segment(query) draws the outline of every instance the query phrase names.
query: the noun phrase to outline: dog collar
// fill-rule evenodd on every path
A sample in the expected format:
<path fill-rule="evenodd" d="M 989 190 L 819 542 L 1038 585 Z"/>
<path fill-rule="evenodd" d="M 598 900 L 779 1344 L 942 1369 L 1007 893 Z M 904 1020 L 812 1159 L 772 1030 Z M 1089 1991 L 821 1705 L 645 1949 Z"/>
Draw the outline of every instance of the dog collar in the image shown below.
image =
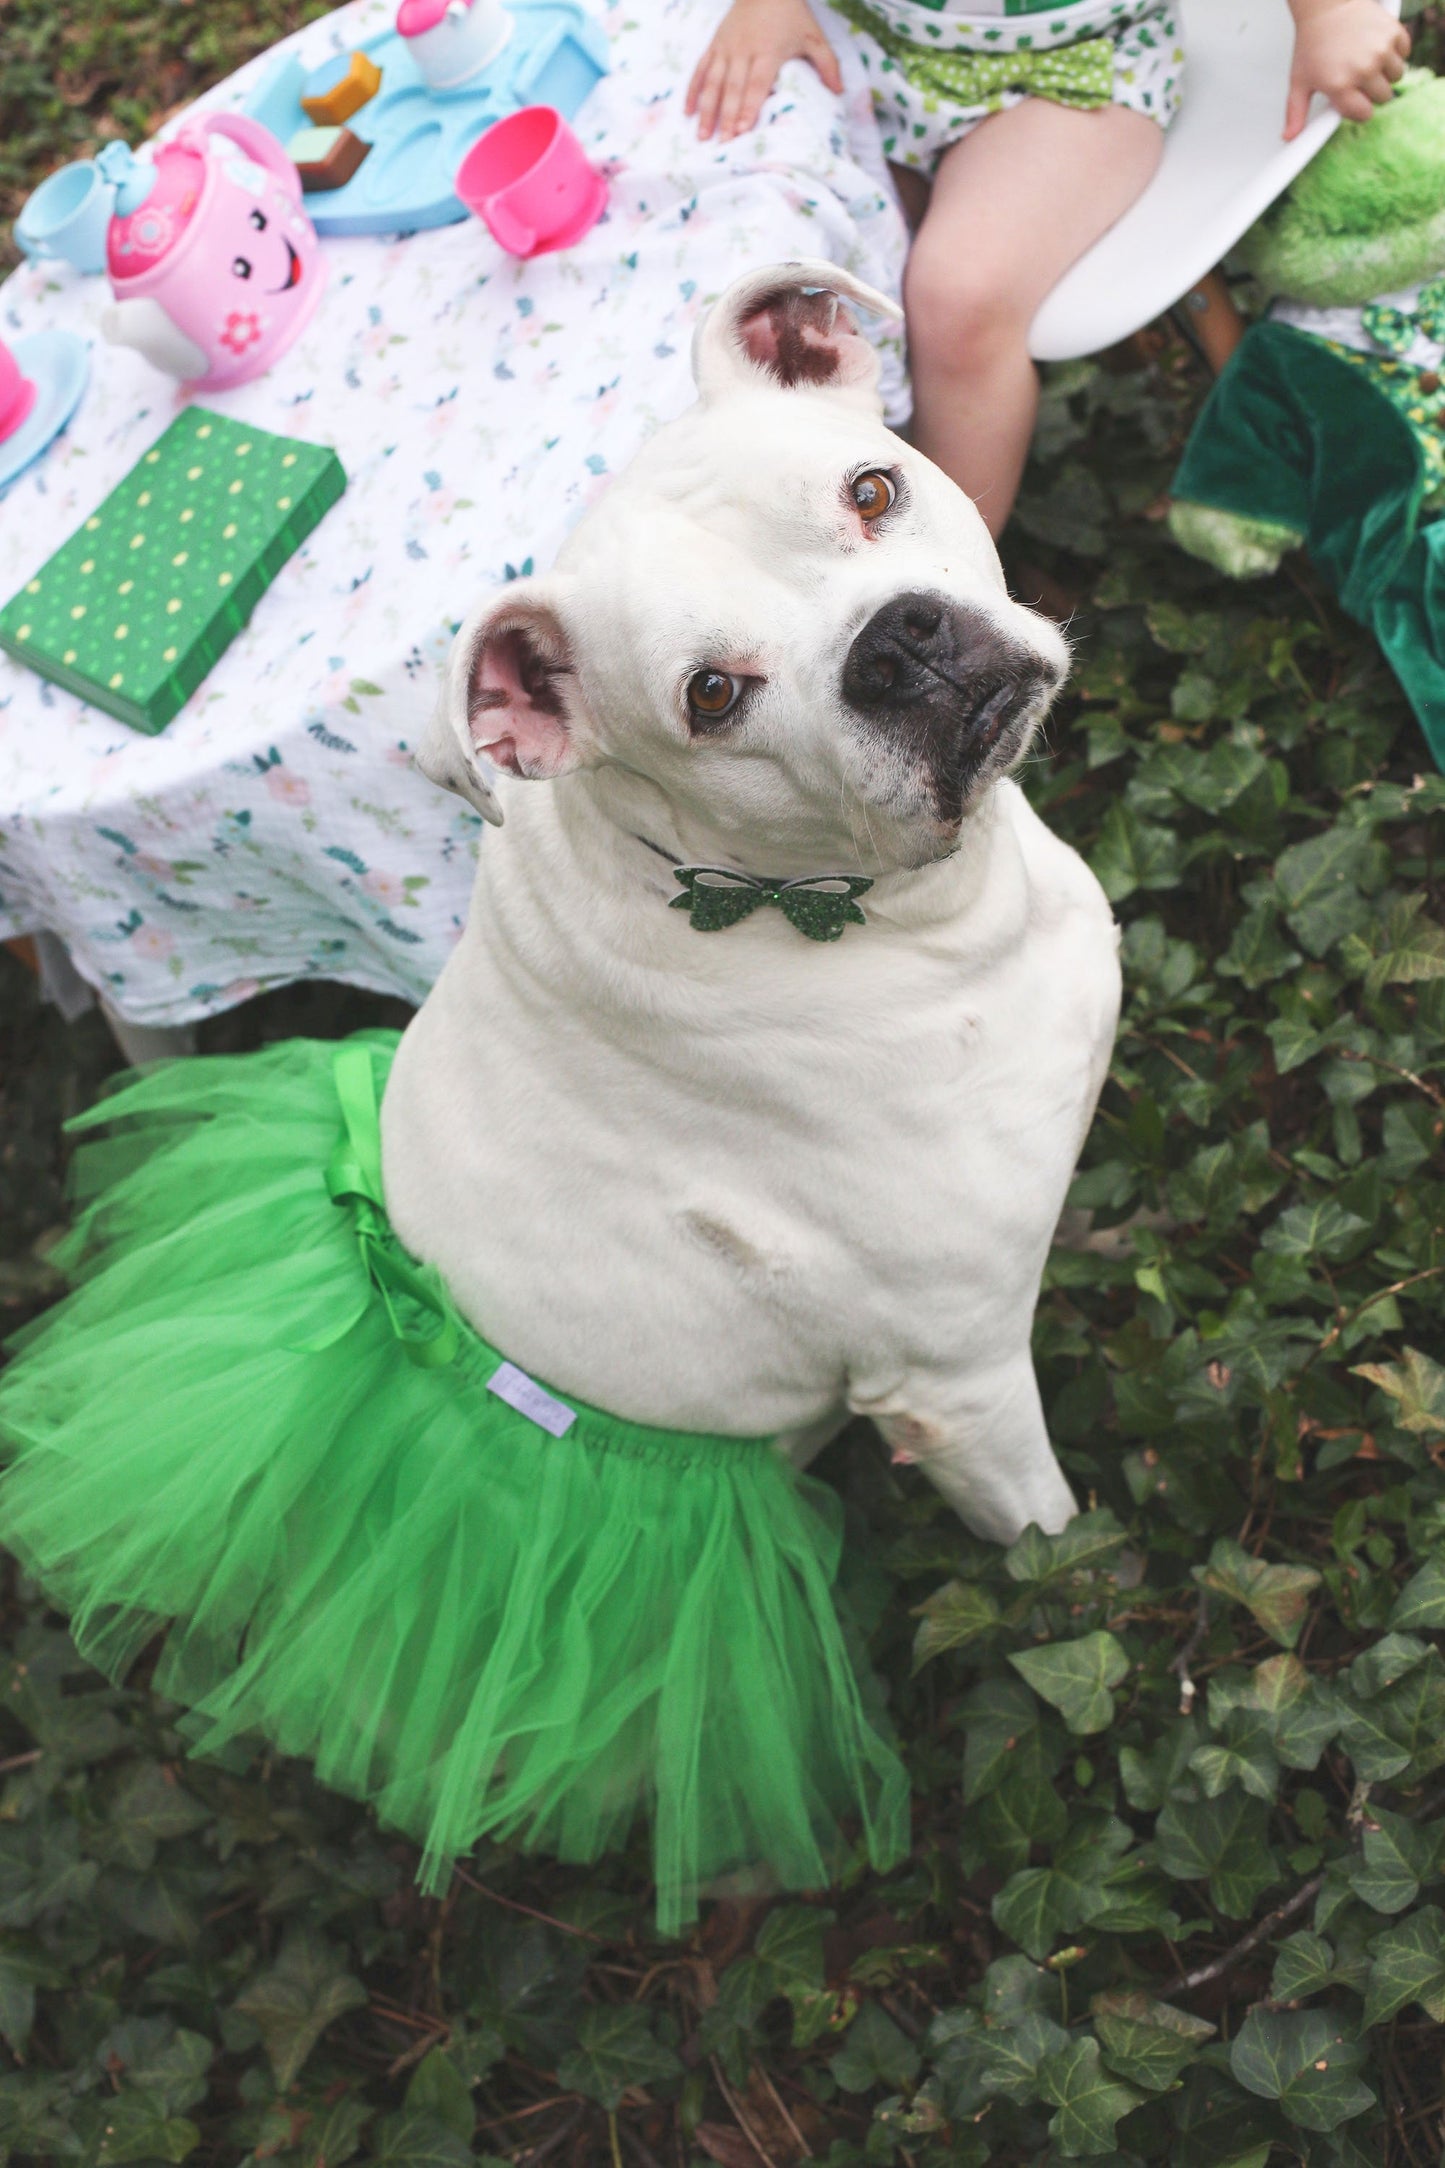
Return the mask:
<path fill-rule="evenodd" d="M 814 941 L 836 941 L 850 924 L 868 923 L 856 900 L 874 885 L 870 877 L 844 875 L 825 875 L 784 878 L 757 877 L 726 867 L 673 865 L 673 875 L 682 885 L 682 893 L 670 899 L 670 908 L 687 911 L 694 930 L 709 932 L 735 925 L 763 906 L 776 906 L 800 933 Z M 673 855 L 640 834 L 636 839 L 655 854 L 670 861 Z"/>

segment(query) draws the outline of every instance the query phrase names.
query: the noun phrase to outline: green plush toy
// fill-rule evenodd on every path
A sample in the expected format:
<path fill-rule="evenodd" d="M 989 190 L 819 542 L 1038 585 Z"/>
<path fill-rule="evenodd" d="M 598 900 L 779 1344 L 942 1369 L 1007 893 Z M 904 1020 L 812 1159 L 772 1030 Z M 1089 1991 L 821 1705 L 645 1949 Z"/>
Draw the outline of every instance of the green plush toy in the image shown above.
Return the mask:
<path fill-rule="evenodd" d="M 1417 68 L 1406 73 L 1392 101 L 1364 124 L 1346 123 L 1242 243 L 1241 256 L 1270 306 L 1247 332 L 1203 408 L 1174 481 L 1170 528 L 1183 547 L 1235 578 L 1271 574 L 1290 549 L 1305 547 L 1351 614 L 1372 628 L 1419 718 L 1437 763 L 1445 769 L 1445 79 Z"/>

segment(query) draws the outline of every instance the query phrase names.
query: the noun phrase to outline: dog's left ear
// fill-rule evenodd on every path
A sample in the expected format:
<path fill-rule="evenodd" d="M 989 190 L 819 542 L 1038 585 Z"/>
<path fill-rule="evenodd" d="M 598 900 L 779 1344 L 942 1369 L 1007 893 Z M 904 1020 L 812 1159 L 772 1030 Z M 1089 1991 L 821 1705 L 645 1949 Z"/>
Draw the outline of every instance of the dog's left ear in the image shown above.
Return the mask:
<path fill-rule="evenodd" d="M 745 386 L 766 383 L 782 389 L 826 394 L 877 413 L 880 364 L 876 351 L 860 331 L 847 301 L 872 314 L 900 320 L 903 312 L 892 300 L 825 260 L 772 265 L 744 276 L 727 289 L 700 325 L 694 339 L 693 368 L 700 396 L 706 401 Z"/>
<path fill-rule="evenodd" d="M 502 812 L 488 777 L 496 769 L 531 780 L 551 779 L 586 763 L 593 749 L 591 718 L 580 691 L 571 643 L 551 581 L 518 580 L 477 608 L 459 631 L 448 659 L 441 701 L 416 754 L 416 765 L 429 779 L 464 796 L 491 824 L 502 825 Z"/>

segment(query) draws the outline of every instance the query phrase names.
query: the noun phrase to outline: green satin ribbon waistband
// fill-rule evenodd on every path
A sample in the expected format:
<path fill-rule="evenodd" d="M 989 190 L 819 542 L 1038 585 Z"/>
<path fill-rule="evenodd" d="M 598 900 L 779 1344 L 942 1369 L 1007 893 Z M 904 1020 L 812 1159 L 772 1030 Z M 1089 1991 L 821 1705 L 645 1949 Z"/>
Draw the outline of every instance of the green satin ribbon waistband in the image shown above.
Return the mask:
<path fill-rule="evenodd" d="M 962 110 L 998 106 L 1007 92 L 1018 91 L 1084 110 L 1107 106 L 1113 101 L 1115 46 L 1109 34 L 1096 35 L 1057 47 L 1023 46 L 1010 50 L 976 51 L 965 47 L 929 48 L 904 35 L 865 0 L 834 0 L 835 7 L 855 26 L 872 36 L 909 82 L 922 91 Z"/>
<path fill-rule="evenodd" d="M 452 1363 L 462 1342 L 463 1328 L 435 1268 L 418 1265 L 399 1245 L 386 1214 L 382 1188 L 378 1098 L 372 1049 L 366 1045 L 344 1044 L 334 1056 L 334 1076 L 344 1127 L 326 1170 L 326 1187 L 334 1203 L 351 1208 L 358 1246 L 367 1277 L 384 1304 L 394 1334 L 411 1362 L 426 1369 Z M 323 1342 L 311 1344 L 314 1349 L 340 1338 L 358 1321 L 355 1315 Z"/>

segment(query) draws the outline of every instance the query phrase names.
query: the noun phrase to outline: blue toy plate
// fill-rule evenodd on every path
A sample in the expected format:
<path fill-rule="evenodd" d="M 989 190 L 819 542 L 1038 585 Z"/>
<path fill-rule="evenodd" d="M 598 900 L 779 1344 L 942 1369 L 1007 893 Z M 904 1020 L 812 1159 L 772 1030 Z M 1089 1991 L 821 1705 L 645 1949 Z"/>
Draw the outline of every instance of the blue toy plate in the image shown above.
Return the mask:
<path fill-rule="evenodd" d="M 346 125 L 372 148 L 356 174 L 342 188 L 306 194 L 305 208 L 319 234 L 391 233 L 418 230 L 459 221 L 468 215 L 453 189 L 454 177 L 467 151 L 489 125 L 526 105 L 547 104 L 570 120 L 607 67 L 607 40 L 599 24 L 568 0 L 508 0 L 515 27 L 497 59 L 471 81 L 452 91 L 438 92 L 426 85 L 398 32 L 388 31 L 360 45 L 382 72 L 381 90 Z M 300 99 L 324 88 L 335 73 L 335 58 L 309 70 L 296 55 L 283 56 L 243 108 L 286 144 L 299 129 L 310 125 Z"/>
<path fill-rule="evenodd" d="M 47 448 L 54 437 L 65 427 L 80 402 L 89 376 L 89 347 L 86 341 L 71 332 L 51 330 L 16 339 L 10 348 L 24 375 L 37 385 L 37 397 L 27 420 L 11 435 L 0 442 L 0 491 Z"/>

